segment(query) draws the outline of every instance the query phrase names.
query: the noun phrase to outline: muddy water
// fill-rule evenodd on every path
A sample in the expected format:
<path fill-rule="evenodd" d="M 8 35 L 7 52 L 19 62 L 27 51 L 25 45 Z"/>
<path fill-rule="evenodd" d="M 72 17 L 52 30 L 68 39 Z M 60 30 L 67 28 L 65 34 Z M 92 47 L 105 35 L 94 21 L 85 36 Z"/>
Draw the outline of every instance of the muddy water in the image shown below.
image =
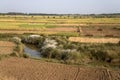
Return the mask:
<path fill-rule="evenodd" d="M 24 53 L 28 54 L 29 55 L 31 56 L 29 57 L 36 58 L 40 58 L 40 56 L 41 58 L 40 53 L 36 47 L 32 45 L 26 45 L 25 43 L 24 48 Z"/>

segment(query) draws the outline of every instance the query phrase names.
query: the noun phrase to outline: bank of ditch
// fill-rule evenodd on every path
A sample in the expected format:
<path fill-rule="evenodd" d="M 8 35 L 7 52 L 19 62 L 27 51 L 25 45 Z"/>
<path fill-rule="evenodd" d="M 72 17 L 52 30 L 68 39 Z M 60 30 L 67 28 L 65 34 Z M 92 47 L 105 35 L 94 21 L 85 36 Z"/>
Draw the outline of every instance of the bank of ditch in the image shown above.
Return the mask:
<path fill-rule="evenodd" d="M 55 61 L 67 64 L 75 64 L 80 65 L 78 64 L 89 65 L 99 66 L 102 65 L 100 66 L 111 67 L 115 67 L 120 68 L 120 51 L 119 53 L 120 46 L 120 42 L 116 43 L 85 43 L 73 42 L 69 41 L 69 37 L 63 36 L 44 36 L 42 35 L 38 37 L 34 37 L 26 36 L 22 37 L 22 41 L 23 43 L 33 45 L 37 47 L 40 54 L 39 55 L 40 57 L 50 60 L 57 60 Z"/>
<path fill-rule="evenodd" d="M 49 35 L 32 35 L 28 34 L 24 35 L 11 35 L 7 34 L 9 35 L 7 38 L 7 35 L 3 35 L 2 34 L 3 38 L 0 38 L 1 40 L 5 40 L 6 39 L 13 42 L 17 45 L 12 54 L 10 55 L 13 56 L 17 57 L 32 58 L 42 60 L 62 63 L 67 64 L 85 65 L 100 66 L 109 67 L 120 68 L 120 48 L 120 42 L 116 43 L 91 43 L 75 42 L 69 41 L 69 37 L 67 36 Z M 16 36 L 18 37 L 15 37 Z M 20 40 L 22 41 L 19 41 Z"/>

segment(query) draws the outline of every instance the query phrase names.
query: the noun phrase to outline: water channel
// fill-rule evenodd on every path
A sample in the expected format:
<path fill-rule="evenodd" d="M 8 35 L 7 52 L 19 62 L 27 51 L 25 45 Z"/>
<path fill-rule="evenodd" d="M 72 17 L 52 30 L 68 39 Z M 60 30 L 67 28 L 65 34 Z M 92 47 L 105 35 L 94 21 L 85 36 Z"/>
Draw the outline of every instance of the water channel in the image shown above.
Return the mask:
<path fill-rule="evenodd" d="M 30 57 L 35 58 L 40 58 L 41 57 L 40 54 L 39 50 L 33 45 L 24 44 L 24 53 L 28 54 Z"/>

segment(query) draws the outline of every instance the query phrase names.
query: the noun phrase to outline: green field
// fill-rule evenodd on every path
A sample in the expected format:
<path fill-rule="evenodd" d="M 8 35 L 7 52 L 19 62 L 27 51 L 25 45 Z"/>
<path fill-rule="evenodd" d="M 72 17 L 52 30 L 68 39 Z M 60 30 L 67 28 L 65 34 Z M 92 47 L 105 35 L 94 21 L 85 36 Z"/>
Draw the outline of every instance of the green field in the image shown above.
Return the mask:
<path fill-rule="evenodd" d="M 38 29 L 48 28 L 63 27 L 62 25 L 66 25 L 68 27 L 74 27 L 74 26 L 83 24 L 85 26 L 100 24 L 101 25 L 110 25 L 108 24 L 115 25 L 119 25 L 120 23 L 120 18 L 78 18 L 76 19 L 75 17 L 75 19 L 71 17 L 69 18 L 68 19 L 66 15 L 65 17 L 67 18 L 62 18 L 58 16 L 54 16 L 54 19 L 53 16 L 48 16 L 50 17 L 46 16 L 18 16 L 20 15 L 14 16 L 8 15 L 2 16 L 1 14 L 0 19 L 0 29 L 29 29 L 38 28 L 36 29 L 40 28 Z"/>

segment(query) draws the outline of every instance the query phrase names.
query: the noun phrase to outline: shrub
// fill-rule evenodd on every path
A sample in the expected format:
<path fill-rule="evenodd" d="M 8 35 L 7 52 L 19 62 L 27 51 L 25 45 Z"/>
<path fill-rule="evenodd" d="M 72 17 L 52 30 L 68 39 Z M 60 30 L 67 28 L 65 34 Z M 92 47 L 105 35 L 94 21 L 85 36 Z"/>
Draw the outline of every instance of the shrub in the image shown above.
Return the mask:
<path fill-rule="evenodd" d="M 67 49 L 76 49 L 77 47 L 77 45 L 70 43 L 66 44 L 64 44 L 64 48 Z"/>
<path fill-rule="evenodd" d="M 105 37 L 114 37 L 114 35 L 105 35 Z"/>
<path fill-rule="evenodd" d="M 119 47 L 120 45 L 120 40 L 118 43 Z"/>
<path fill-rule="evenodd" d="M 82 52 L 86 51 L 84 46 L 79 46 L 77 49 L 77 51 L 81 51 Z"/>
<path fill-rule="evenodd" d="M 97 60 L 100 61 L 106 61 L 109 57 L 110 59 L 110 57 L 106 51 L 98 50 L 92 50 L 91 53 L 92 57 Z"/>
<path fill-rule="evenodd" d="M 30 58 L 30 56 L 29 55 L 24 53 L 23 55 L 22 53 L 22 57 L 25 58 Z"/>
<path fill-rule="evenodd" d="M 52 58 L 56 59 L 61 60 L 61 51 L 57 49 L 53 49 L 51 57 Z"/>
<path fill-rule="evenodd" d="M 53 48 L 49 47 L 47 48 L 46 48 L 41 51 L 41 55 L 44 57 L 49 58 L 51 58 L 52 54 Z"/>
<path fill-rule="evenodd" d="M 86 34 L 85 36 L 91 37 L 95 36 L 92 34 Z"/>
<path fill-rule="evenodd" d="M 2 60 L 4 58 L 9 57 L 9 55 L 0 54 L 0 60 Z"/>
<path fill-rule="evenodd" d="M 10 53 L 10 56 L 19 57 L 19 53 L 18 53 L 14 51 L 11 55 Z"/>
<path fill-rule="evenodd" d="M 104 30 L 100 28 L 98 29 L 96 30 L 98 31 L 102 31 Z"/>
<path fill-rule="evenodd" d="M 18 44 L 14 50 L 15 51 L 19 53 L 23 53 L 23 48 L 22 44 Z"/>
<path fill-rule="evenodd" d="M 120 30 L 120 27 L 115 27 L 112 29 Z"/>
<path fill-rule="evenodd" d="M 40 37 L 38 41 L 38 45 L 36 45 L 40 48 L 42 48 L 43 44 L 44 44 L 45 38 L 44 37 Z"/>
<path fill-rule="evenodd" d="M 55 40 L 56 40 L 58 44 L 66 44 L 67 43 L 67 39 L 65 38 L 60 37 L 56 37 Z"/>

